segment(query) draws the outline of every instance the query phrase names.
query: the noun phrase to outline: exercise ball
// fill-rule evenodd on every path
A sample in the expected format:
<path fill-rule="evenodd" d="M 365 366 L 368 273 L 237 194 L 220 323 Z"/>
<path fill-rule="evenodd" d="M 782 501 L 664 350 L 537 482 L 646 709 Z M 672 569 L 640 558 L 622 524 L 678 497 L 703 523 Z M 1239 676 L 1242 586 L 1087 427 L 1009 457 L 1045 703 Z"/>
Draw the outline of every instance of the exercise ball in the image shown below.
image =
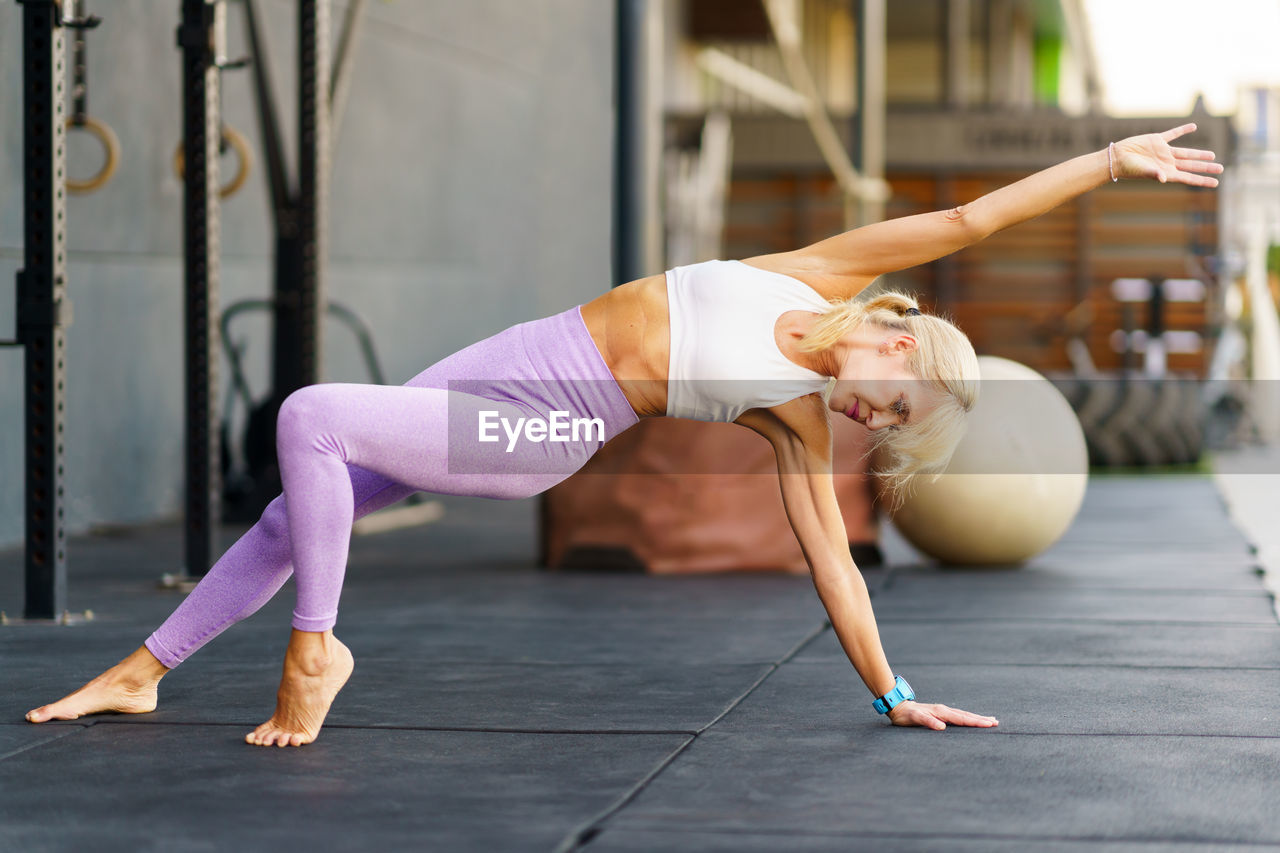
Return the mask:
<path fill-rule="evenodd" d="M 939 477 L 917 476 L 908 496 L 891 518 L 895 527 L 918 550 L 948 565 L 1016 565 L 1045 550 L 1067 530 L 1082 504 L 1087 482 L 1087 453 L 1084 435 L 1071 405 L 1053 385 L 1033 369 L 1007 359 L 985 356 L 979 358 L 982 379 L 978 402 L 967 418 L 966 432 L 945 472 Z"/>

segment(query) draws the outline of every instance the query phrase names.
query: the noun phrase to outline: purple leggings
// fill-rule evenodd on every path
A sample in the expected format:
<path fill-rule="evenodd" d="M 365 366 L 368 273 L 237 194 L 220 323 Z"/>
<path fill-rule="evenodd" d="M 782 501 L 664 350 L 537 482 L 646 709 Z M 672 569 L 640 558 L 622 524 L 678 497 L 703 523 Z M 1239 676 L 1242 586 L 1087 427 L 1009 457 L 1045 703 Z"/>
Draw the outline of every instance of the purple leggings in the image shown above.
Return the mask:
<path fill-rule="evenodd" d="M 167 667 L 173 668 L 225 629 L 255 612 L 295 573 L 297 596 L 291 625 L 300 630 L 318 632 L 334 627 L 353 521 L 419 491 L 513 499 L 536 495 L 571 475 L 605 442 L 638 420 L 590 337 L 578 308 L 545 319 L 518 325 L 443 359 L 400 387 L 327 383 L 303 388 L 286 398 L 278 417 L 277 450 L 283 489 L 255 524 L 219 560 L 171 616 L 147 640 L 145 646 Z"/>

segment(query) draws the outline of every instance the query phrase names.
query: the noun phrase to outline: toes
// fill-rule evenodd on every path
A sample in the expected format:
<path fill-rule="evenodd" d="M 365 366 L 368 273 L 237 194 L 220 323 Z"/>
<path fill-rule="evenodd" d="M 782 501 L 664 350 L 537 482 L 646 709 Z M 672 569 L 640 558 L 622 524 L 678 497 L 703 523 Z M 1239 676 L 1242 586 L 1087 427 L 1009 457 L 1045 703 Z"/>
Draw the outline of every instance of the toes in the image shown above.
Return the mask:
<path fill-rule="evenodd" d="M 270 722 L 261 725 L 252 732 L 246 735 L 246 742 L 252 745 L 262 746 L 270 744 L 270 738 L 277 732 Z"/>
<path fill-rule="evenodd" d="M 43 723 L 54 719 L 65 720 L 73 720 L 78 719 L 79 714 L 69 713 L 64 712 L 60 713 L 50 708 L 50 706 L 44 706 L 27 713 L 26 718 L 30 723 Z"/>
<path fill-rule="evenodd" d="M 297 747 L 312 742 L 314 738 L 303 732 L 288 732 L 275 727 L 267 728 L 267 723 L 253 732 L 246 735 L 245 740 L 249 745 L 286 747 L 291 746 Z"/>

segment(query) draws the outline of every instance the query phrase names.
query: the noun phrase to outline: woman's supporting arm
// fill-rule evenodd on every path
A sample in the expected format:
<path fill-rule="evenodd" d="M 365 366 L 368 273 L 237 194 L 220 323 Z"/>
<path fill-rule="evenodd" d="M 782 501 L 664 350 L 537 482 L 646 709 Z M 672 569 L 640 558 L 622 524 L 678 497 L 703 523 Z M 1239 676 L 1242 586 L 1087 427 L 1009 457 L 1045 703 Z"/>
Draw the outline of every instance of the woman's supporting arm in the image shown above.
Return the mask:
<path fill-rule="evenodd" d="M 931 261 L 967 247 L 1003 229 L 1034 218 L 1115 178 L 1140 178 L 1214 188 L 1223 166 L 1214 162 L 1214 152 L 1169 146 L 1169 142 L 1196 129 L 1192 123 L 1161 133 L 1126 138 L 1105 149 L 1065 161 L 953 209 L 878 222 L 821 241 L 790 254 L 789 262 L 812 275 L 844 281 L 838 290 L 849 299 L 880 275 Z"/>
<path fill-rule="evenodd" d="M 832 447 L 831 431 L 822 399 L 814 394 L 769 410 L 751 410 L 737 421 L 769 438 L 777 455 L 781 491 L 788 518 L 810 567 L 814 585 L 843 650 L 874 698 L 882 696 L 894 688 L 895 676 L 884 653 L 865 581 L 851 558 L 847 536 L 834 490 L 831 471 Z M 947 723 L 976 726 L 995 726 L 996 720 L 944 706 L 907 701 L 894 708 L 888 715 L 895 725 L 944 729 Z"/>

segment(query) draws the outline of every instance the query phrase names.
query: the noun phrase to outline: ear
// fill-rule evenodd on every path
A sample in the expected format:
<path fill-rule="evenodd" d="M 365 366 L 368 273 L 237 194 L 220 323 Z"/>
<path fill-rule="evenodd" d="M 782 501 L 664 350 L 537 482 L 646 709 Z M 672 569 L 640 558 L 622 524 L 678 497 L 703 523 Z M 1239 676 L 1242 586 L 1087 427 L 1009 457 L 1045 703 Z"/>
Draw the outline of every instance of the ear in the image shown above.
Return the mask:
<path fill-rule="evenodd" d="M 884 356 L 895 355 L 905 355 L 918 350 L 918 340 L 912 335 L 904 333 L 899 333 L 883 339 L 878 349 L 879 354 Z"/>

